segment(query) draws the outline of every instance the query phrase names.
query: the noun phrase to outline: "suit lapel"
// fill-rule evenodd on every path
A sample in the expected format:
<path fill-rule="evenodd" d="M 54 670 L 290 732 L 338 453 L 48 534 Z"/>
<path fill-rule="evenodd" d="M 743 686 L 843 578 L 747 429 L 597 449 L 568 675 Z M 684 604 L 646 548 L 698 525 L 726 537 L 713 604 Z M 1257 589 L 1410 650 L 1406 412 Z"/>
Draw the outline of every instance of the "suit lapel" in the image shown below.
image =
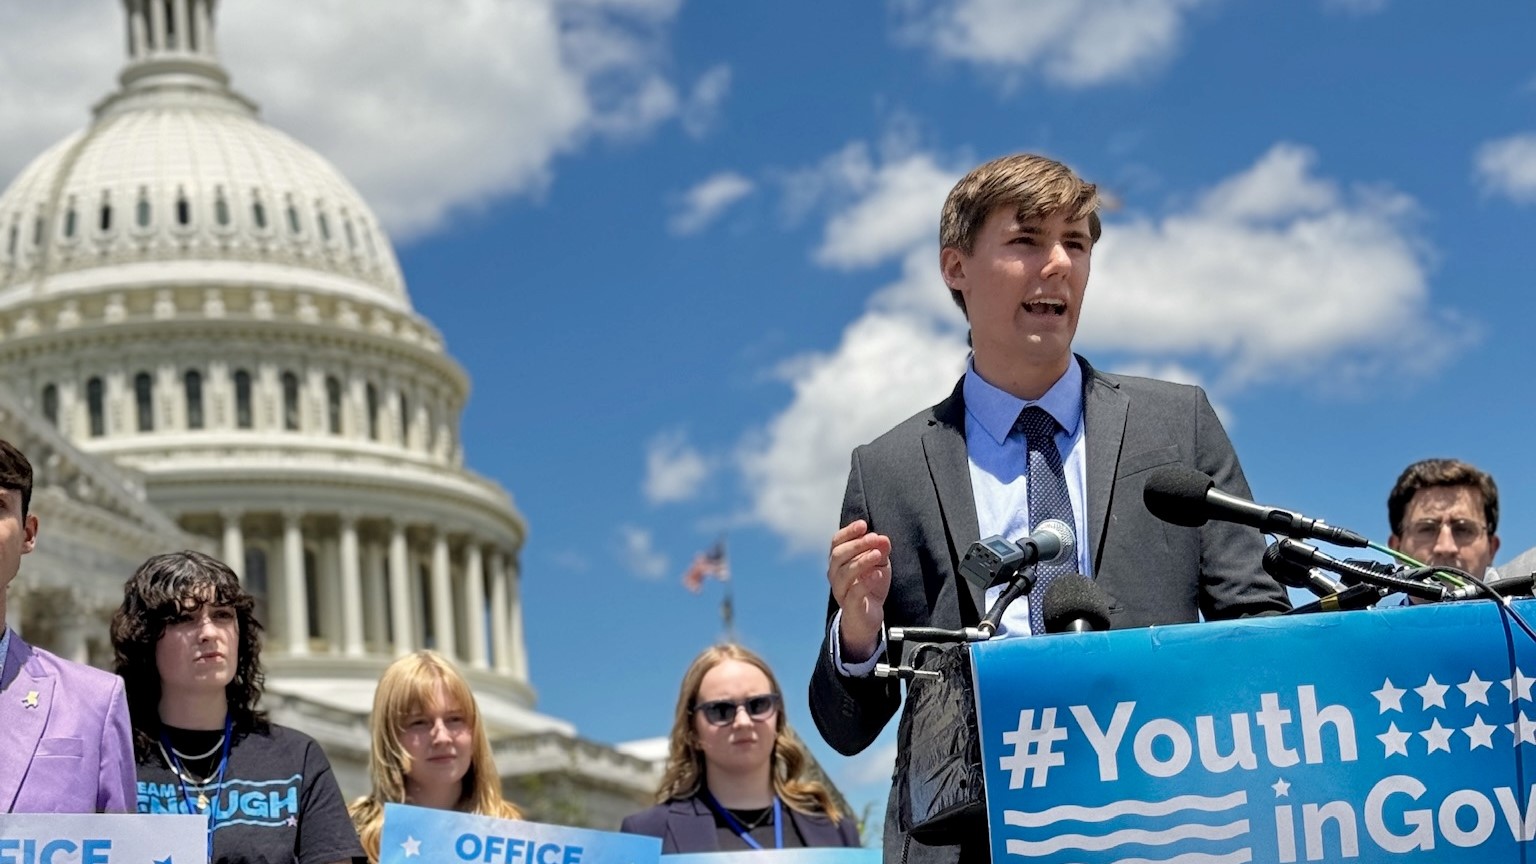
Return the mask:
<path fill-rule="evenodd" d="M 1084 415 L 1086 447 L 1086 506 L 1088 522 L 1086 535 L 1091 544 L 1089 557 L 1096 575 L 1098 569 L 1128 413 L 1128 399 L 1116 384 L 1098 374 L 1085 359 L 1079 358 L 1084 372 Z"/>
<path fill-rule="evenodd" d="M 951 562 L 958 562 L 966 549 L 979 538 L 978 519 L 971 480 L 965 437 L 965 416 L 962 379 L 948 399 L 935 406 L 934 417 L 922 440 L 929 473 L 937 495 L 945 534 L 949 541 Z M 984 608 L 984 587 L 973 585 L 958 574 L 956 566 L 951 572 L 951 581 L 959 580 L 971 601 L 971 611 L 961 609 L 961 623 L 975 624 Z M 944 608 L 941 596 L 935 608 Z"/>
<path fill-rule="evenodd" d="M 6 680 L 0 687 L 0 751 L 7 755 L 0 762 L 0 811 L 10 813 L 42 735 L 54 700 L 54 679 L 32 660 L 32 652 L 16 633 L 12 633 L 6 663 Z"/>
<path fill-rule="evenodd" d="M 667 833 L 671 835 L 675 849 L 681 852 L 719 851 L 718 839 L 713 814 L 699 797 L 675 801 L 671 804 L 667 818 Z"/>

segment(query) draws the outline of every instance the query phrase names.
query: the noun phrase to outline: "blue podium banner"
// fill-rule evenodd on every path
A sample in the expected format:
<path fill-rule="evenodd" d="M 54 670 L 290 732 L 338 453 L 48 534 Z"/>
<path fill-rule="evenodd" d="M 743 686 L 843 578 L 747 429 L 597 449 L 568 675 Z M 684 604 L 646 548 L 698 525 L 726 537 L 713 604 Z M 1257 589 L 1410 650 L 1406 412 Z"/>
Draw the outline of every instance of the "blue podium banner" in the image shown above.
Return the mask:
<path fill-rule="evenodd" d="M 881 864 L 881 851 L 873 848 L 807 848 L 805 849 L 761 850 L 709 853 L 675 854 L 662 856 L 664 864 Z"/>
<path fill-rule="evenodd" d="M 0 814 L 0 864 L 207 864 L 208 818 L 199 815 L 71 814 Z"/>
<path fill-rule="evenodd" d="M 993 860 L 1121 864 L 1289 864 L 1300 861 L 1509 862 L 1536 860 L 1536 787 L 1536 647 L 1490 603 L 1478 602 L 1006 640 L 972 647 Z M 1515 605 L 1528 620 L 1536 610 L 1534 602 Z"/>
<path fill-rule="evenodd" d="M 659 860 L 662 841 L 657 838 L 471 815 L 449 811 L 387 803 L 381 840 L 379 864 L 558 864 L 655 864 Z"/>

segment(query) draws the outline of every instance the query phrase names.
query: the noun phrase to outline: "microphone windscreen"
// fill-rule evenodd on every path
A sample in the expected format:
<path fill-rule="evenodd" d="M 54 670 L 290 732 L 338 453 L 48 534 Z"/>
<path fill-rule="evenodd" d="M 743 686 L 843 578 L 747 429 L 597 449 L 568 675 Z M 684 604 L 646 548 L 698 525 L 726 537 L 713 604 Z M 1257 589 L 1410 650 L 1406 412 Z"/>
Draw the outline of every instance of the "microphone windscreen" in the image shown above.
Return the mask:
<path fill-rule="evenodd" d="M 1080 574 L 1074 573 L 1059 576 L 1050 581 L 1041 598 L 1043 620 L 1047 633 L 1058 633 L 1066 630 L 1077 621 L 1087 622 L 1089 629 L 1097 631 L 1110 629 L 1109 612 L 1109 598 L 1095 582 Z"/>
<path fill-rule="evenodd" d="M 1307 589 L 1310 585 L 1310 574 L 1308 568 L 1283 556 L 1279 544 L 1270 544 L 1262 556 L 1262 566 L 1265 572 L 1287 587 Z"/>
<path fill-rule="evenodd" d="M 1145 483 L 1143 494 L 1144 504 L 1153 515 L 1166 522 L 1185 527 L 1200 527 L 1208 522 L 1206 493 L 1214 484 L 1212 478 L 1202 472 L 1180 465 L 1170 465 L 1153 471 Z"/>

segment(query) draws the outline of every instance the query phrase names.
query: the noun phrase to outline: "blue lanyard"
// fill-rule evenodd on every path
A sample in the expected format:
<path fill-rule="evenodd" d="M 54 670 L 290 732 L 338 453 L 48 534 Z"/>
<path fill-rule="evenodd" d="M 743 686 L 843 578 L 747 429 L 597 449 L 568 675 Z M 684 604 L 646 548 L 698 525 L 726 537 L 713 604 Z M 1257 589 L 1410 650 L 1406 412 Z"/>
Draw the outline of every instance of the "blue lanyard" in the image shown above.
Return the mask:
<path fill-rule="evenodd" d="M 702 789 L 701 792 L 705 802 L 713 812 L 723 818 L 736 835 L 753 849 L 762 851 L 763 847 L 752 837 L 747 829 L 728 810 L 724 809 L 707 789 Z M 773 802 L 775 849 L 783 849 L 783 826 L 781 800 L 775 795 Z"/>
<path fill-rule="evenodd" d="M 223 745 L 214 793 L 208 804 L 208 818 L 209 824 L 207 840 L 208 861 L 213 862 L 213 839 L 218 820 L 218 799 L 222 791 L 232 743 L 232 717 L 226 715 Z M 180 761 L 166 734 L 161 730 L 161 743 L 170 759 L 181 789 L 183 801 L 189 812 L 195 812 L 198 808 L 193 805 Z"/>

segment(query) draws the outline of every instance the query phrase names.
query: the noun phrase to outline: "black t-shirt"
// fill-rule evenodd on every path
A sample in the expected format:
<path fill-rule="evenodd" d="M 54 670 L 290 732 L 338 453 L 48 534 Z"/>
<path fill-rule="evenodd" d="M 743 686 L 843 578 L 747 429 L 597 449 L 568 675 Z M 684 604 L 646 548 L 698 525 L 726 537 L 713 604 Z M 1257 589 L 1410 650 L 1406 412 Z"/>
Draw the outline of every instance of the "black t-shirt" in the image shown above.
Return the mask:
<path fill-rule="evenodd" d="M 216 864 L 328 864 L 339 861 L 366 861 L 330 765 L 319 744 L 305 734 L 274 724 L 265 731 L 235 736 L 221 786 L 217 773 L 219 754 L 183 762 L 183 775 L 190 775 L 184 786 L 158 749 L 137 766 L 138 813 L 209 813 L 213 828 L 213 859 Z M 212 747 L 222 734 L 167 730 L 177 751 L 196 755 Z M 196 808 L 200 794 L 211 800 L 207 812 Z M 205 783 L 196 782 L 210 773 L 215 775 Z"/>
<path fill-rule="evenodd" d="M 732 809 L 728 811 L 759 845 L 764 850 L 776 849 L 773 810 L 771 806 L 763 809 L 741 810 Z M 747 850 L 752 848 L 718 812 L 713 812 L 720 851 L 732 851 Z M 782 833 L 783 849 L 802 848 L 806 845 L 789 813 L 789 807 L 783 806 L 781 811 L 784 824 Z"/>

